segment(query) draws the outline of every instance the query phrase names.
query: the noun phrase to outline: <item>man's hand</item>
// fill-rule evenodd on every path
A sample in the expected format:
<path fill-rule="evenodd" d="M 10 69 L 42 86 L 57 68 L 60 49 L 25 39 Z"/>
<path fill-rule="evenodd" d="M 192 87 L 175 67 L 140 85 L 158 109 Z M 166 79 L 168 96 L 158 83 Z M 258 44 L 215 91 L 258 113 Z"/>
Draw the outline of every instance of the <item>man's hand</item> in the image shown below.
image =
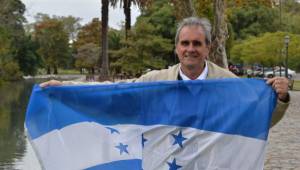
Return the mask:
<path fill-rule="evenodd" d="M 285 102 L 286 100 L 287 102 L 289 97 L 288 94 L 288 86 L 289 80 L 287 78 L 283 77 L 273 77 L 275 78 L 271 78 L 267 80 L 267 84 L 271 85 L 278 95 L 278 99 Z"/>
<path fill-rule="evenodd" d="M 40 84 L 40 87 L 44 88 L 50 86 L 60 86 L 64 84 L 60 81 L 55 80 L 51 80 Z"/>

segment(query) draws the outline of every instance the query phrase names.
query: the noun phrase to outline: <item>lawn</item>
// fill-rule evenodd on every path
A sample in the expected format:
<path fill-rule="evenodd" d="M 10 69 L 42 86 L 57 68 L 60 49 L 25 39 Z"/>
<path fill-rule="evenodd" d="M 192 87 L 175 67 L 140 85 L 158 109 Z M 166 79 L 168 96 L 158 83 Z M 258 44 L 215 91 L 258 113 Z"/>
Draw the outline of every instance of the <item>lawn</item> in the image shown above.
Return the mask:
<path fill-rule="evenodd" d="M 295 80 L 293 86 L 293 90 L 295 90 L 300 91 L 300 80 Z"/>

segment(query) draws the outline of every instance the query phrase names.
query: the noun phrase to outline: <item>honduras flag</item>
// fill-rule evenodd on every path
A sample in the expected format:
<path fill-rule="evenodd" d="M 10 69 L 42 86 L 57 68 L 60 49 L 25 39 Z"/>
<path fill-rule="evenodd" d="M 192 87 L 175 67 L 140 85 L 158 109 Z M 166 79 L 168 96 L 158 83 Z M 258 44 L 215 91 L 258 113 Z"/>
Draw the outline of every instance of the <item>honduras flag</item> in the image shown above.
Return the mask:
<path fill-rule="evenodd" d="M 97 169 L 102 170 L 226 170 L 252 170 L 263 169 L 263 165 L 269 127 L 272 113 L 276 104 L 276 96 L 271 87 L 266 85 L 265 81 L 252 79 L 223 79 L 221 80 L 189 81 L 178 81 L 100 85 L 51 87 L 43 89 L 36 85 L 33 90 L 27 112 L 25 124 L 29 138 L 44 169 L 57 170 Z"/>

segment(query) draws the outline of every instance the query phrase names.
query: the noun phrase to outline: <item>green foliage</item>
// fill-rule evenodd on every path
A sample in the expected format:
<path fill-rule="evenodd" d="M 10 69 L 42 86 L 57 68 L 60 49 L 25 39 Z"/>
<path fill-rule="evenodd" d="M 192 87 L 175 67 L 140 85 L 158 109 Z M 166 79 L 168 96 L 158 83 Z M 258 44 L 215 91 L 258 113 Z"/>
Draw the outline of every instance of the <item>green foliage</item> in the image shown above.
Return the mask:
<path fill-rule="evenodd" d="M 79 31 L 77 39 L 74 43 L 75 62 L 75 67 L 80 69 L 85 68 L 91 73 L 94 73 L 94 69 L 98 66 L 100 65 L 100 52 L 101 52 L 100 48 L 102 43 L 101 42 L 101 22 L 98 18 L 94 18 L 91 22 L 83 26 Z M 111 40 L 114 41 L 113 38 L 114 36 L 116 39 L 116 36 L 112 35 L 113 36 Z M 119 47 L 114 47 L 117 48 Z"/>
<path fill-rule="evenodd" d="M 20 48 L 19 52 L 22 57 L 18 59 L 20 60 L 19 61 L 20 71 L 22 71 L 24 75 L 36 75 L 38 68 L 41 67 L 42 63 L 42 59 L 41 58 L 38 54 L 37 52 L 38 48 L 38 44 L 32 40 L 31 36 L 29 35 L 30 36 L 26 36 L 23 41 L 23 44 L 22 48 Z"/>
<path fill-rule="evenodd" d="M 290 68 L 300 71 L 300 48 L 299 50 L 300 43 L 300 35 L 286 33 L 284 32 L 277 32 L 275 33 L 265 33 L 264 35 L 257 37 L 251 37 L 245 40 L 238 43 L 232 48 L 231 52 L 232 60 L 237 63 L 243 63 L 248 64 L 259 63 L 269 67 L 273 66 L 278 65 L 283 62 L 284 56 L 286 55 L 282 56 L 282 50 L 285 50 L 284 39 L 285 35 L 289 35 L 291 40 L 289 46 L 288 50 L 289 58 L 288 64 Z"/>
<path fill-rule="evenodd" d="M 297 2 L 293 0 L 284 0 L 286 1 L 282 1 L 282 26 L 281 30 L 286 32 L 290 32 L 296 34 L 300 34 L 300 21 L 299 23 L 300 17 L 300 3 Z"/>
<path fill-rule="evenodd" d="M 84 68 L 88 69 L 89 73 L 94 72 L 93 70 L 95 69 L 98 63 L 98 61 L 100 53 L 100 47 L 97 45 L 92 43 L 88 43 L 88 44 L 83 45 L 78 48 L 76 56 L 75 55 L 76 60 L 75 65 L 76 67 L 81 69 Z"/>
<path fill-rule="evenodd" d="M 277 19 L 278 17 L 279 19 L 279 12 L 275 9 L 260 5 L 254 5 L 250 6 L 229 8 L 227 12 L 229 21 L 231 23 L 235 36 L 236 39 L 244 39 L 250 36 L 258 36 L 263 33 L 268 32 L 273 32 L 277 31 L 279 27 L 279 23 Z"/>
<path fill-rule="evenodd" d="M 21 1 L 17 0 L 2 0 L 0 7 L 0 79 L 8 80 L 12 80 L 19 79 L 21 75 L 19 67 L 20 63 L 20 59 L 23 57 L 21 51 L 24 44 L 22 43 L 25 36 L 23 26 L 23 22 L 25 22 L 23 15 L 25 11 L 25 6 Z"/>
<path fill-rule="evenodd" d="M 81 19 L 79 18 L 78 18 L 71 16 L 63 17 L 65 16 L 54 16 L 54 18 L 56 18 L 62 22 L 63 23 L 65 32 L 67 32 L 69 36 L 69 40 L 72 42 L 74 42 L 76 39 L 78 33 L 81 27 L 81 24 L 79 23 Z"/>
<path fill-rule="evenodd" d="M 10 36 L 7 30 L 4 28 L 0 26 L 0 59 L 1 59 L 6 56 L 10 54 L 9 53 L 13 50 L 11 50 L 11 45 L 12 47 Z"/>
<path fill-rule="evenodd" d="M 214 14 L 213 13 L 213 1 L 209 0 L 200 0 L 202 1 L 197 0 L 193 0 L 197 14 L 197 16 L 202 17 L 208 18 L 211 21 L 213 21 Z"/>
<path fill-rule="evenodd" d="M 83 26 L 82 27 L 79 32 L 78 35 L 77 39 L 74 43 L 75 48 L 79 48 L 81 46 L 86 44 L 91 43 L 98 45 L 100 48 L 101 44 L 101 22 L 98 18 L 94 18 L 91 22 Z"/>
<path fill-rule="evenodd" d="M 294 14 L 299 14 L 300 12 L 300 6 L 299 2 L 296 1 L 298 0 L 282 0 L 282 7 L 284 12 Z"/>
<path fill-rule="evenodd" d="M 110 50 L 116 50 L 120 49 L 122 45 L 121 42 L 122 36 L 121 31 L 116 30 L 112 29 L 111 28 L 108 32 L 108 45 Z"/>
<path fill-rule="evenodd" d="M 226 0 L 227 4 L 227 5 L 229 8 L 236 7 L 240 7 L 255 6 L 259 6 L 272 7 L 272 3 L 274 3 L 274 0 Z"/>
<path fill-rule="evenodd" d="M 21 78 L 22 74 L 20 71 L 18 64 L 13 61 L 0 61 L 0 79 L 7 81 L 11 81 L 18 80 Z"/>
<path fill-rule="evenodd" d="M 159 36 L 153 35 L 152 36 L 150 32 L 146 33 L 146 32 L 151 30 L 151 26 L 145 23 L 136 29 L 137 32 L 132 34 L 124 44 L 127 46 L 115 52 L 112 59 L 117 61 L 112 63 L 111 67 L 116 71 L 114 72 L 121 72 L 117 70 L 122 70 L 122 72 L 125 72 L 131 75 L 139 75 L 148 68 L 153 69 L 160 69 L 166 67 L 166 61 L 164 60 L 164 56 L 168 55 L 172 49 L 172 45 L 170 41 Z M 143 36 L 142 32 L 145 33 Z"/>
<path fill-rule="evenodd" d="M 176 32 L 176 19 L 173 13 L 175 12 L 175 11 L 174 7 L 169 4 L 167 0 L 160 0 L 162 1 L 153 2 L 153 4 L 151 7 L 144 11 L 143 15 L 142 15 L 137 19 L 137 23 L 141 21 L 139 20 L 144 20 L 144 22 L 147 22 L 154 26 L 154 30 L 153 31 L 154 33 L 162 36 L 163 38 L 174 39 Z"/>
<path fill-rule="evenodd" d="M 0 25 L 5 28 L 5 29 L 10 31 L 13 32 L 13 37 L 14 41 L 16 41 L 24 35 L 24 31 L 22 23 L 26 22 L 25 21 L 25 19 L 23 15 L 25 11 L 25 5 L 19 0 L 1 0 L 0 11 Z"/>
<path fill-rule="evenodd" d="M 35 28 L 35 39 L 38 43 L 39 45 L 38 53 L 42 58 L 45 65 L 47 69 L 47 73 L 50 74 L 50 69 L 53 68 L 54 70 L 54 74 L 57 74 L 57 71 L 58 67 L 62 67 L 66 65 L 67 61 L 71 59 L 69 44 L 69 37 L 68 33 L 64 30 L 64 26 L 62 22 L 60 20 L 53 18 L 49 18 L 45 17 L 40 21 L 36 23 Z"/>
<path fill-rule="evenodd" d="M 172 13 L 172 6 L 164 1 L 153 2 L 153 5 L 142 12 L 144 13 L 138 18 L 134 28 L 131 31 L 126 41 L 122 36 L 121 42 L 122 48 L 118 50 L 112 50 L 110 53 L 111 68 L 113 73 L 125 73 L 129 75 L 137 76 L 143 73 L 147 69 L 160 69 L 165 67 L 175 61 L 171 57 L 173 53 L 173 39 L 175 35 L 175 18 Z M 118 43 L 114 43 L 118 45 Z"/>

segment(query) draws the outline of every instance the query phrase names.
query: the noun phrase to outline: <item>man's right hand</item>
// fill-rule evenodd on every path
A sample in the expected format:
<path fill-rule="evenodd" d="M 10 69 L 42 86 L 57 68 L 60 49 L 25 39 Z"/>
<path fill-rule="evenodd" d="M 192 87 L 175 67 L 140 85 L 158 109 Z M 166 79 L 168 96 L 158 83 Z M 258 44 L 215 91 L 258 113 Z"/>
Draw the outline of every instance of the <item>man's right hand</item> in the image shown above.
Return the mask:
<path fill-rule="evenodd" d="M 54 86 L 60 86 L 64 84 L 60 81 L 55 80 L 51 80 L 40 84 L 40 87 L 45 88 L 45 87 Z"/>

